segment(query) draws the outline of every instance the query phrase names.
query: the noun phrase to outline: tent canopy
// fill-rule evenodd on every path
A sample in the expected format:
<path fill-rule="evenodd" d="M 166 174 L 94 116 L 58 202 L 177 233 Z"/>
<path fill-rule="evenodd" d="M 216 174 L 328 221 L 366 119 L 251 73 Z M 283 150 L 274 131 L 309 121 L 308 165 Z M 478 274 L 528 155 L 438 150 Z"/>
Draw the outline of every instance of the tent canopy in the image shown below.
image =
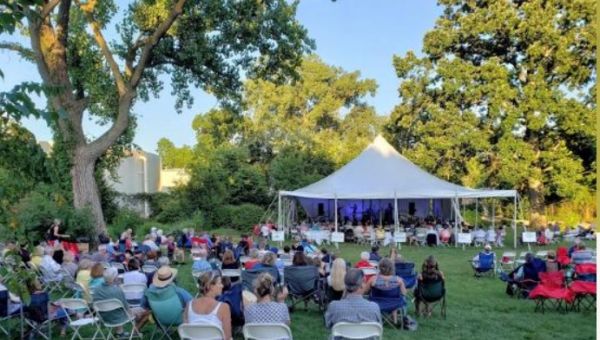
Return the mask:
<path fill-rule="evenodd" d="M 473 189 L 454 184 L 436 177 L 420 168 L 396 151 L 380 134 L 362 153 L 350 162 L 332 174 L 312 184 L 294 191 L 280 191 L 281 196 L 328 199 L 407 199 L 430 198 L 475 198 L 498 197 L 517 197 L 517 190 L 505 190 Z"/>

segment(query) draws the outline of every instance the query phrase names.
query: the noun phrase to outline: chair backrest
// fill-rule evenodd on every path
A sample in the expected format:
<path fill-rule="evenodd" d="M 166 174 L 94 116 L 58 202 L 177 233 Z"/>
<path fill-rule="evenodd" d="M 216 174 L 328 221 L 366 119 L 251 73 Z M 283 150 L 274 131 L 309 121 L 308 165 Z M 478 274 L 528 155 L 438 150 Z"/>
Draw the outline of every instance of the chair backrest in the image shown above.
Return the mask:
<path fill-rule="evenodd" d="M 292 334 L 290 329 L 287 325 L 280 323 L 249 323 L 244 325 L 243 330 L 244 339 L 249 340 L 249 339 L 264 340 L 273 340 L 288 339 L 292 340 Z"/>
<path fill-rule="evenodd" d="M 307 266 L 294 266 L 284 267 L 284 280 L 287 287 L 291 294 L 302 295 L 310 292 L 316 289 L 319 278 L 319 272 L 317 267 L 309 265 Z"/>
<path fill-rule="evenodd" d="M 48 311 L 49 295 L 45 291 L 41 293 L 36 293 L 31 295 L 30 304 L 25 308 L 27 318 L 36 322 L 40 323 L 46 321 L 48 318 Z"/>
<path fill-rule="evenodd" d="M 548 287 L 554 287 L 558 288 L 563 286 L 564 280 L 564 272 L 562 271 L 559 271 L 555 272 L 540 272 L 539 274 L 540 282 L 544 285 Z"/>
<path fill-rule="evenodd" d="M 142 269 L 142 272 L 146 273 L 144 274 L 149 274 L 154 273 L 157 269 L 157 267 L 153 265 L 143 265 L 141 269 Z"/>
<path fill-rule="evenodd" d="M 222 330 L 216 326 L 212 325 L 196 324 L 181 324 L 178 328 L 179 337 L 183 340 L 220 340 L 224 339 L 224 334 Z"/>
<path fill-rule="evenodd" d="M 162 325 L 168 326 L 179 325 L 183 322 L 182 315 L 184 307 L 178 295 L 174 285 L 169 285 L 159 290 L 148 290 L 145 294 L 146 298 L 156 320 Z"/>
<path fill-rule="evenodd" d="M 479 253 L 479 262 L 478 269 L 493 269 L 494 267 L 494 262 L 495 254 L 493 253 L 488 253 L 483 252 Z"/>
<path fill-rule="evenodd" d="M 123 263 L 117 262 L 111 262 L 110 264 L 113 268 L 117 269 L 119 273 L 123 273 L 127 271 Z"/>
<path fill-rule="evenodd" d="M 65 310 L 76 311 L 78 314 L 70 313 L 65 313 L 68 319 L 70 324 L 74 322 L 77 318 L 77 315 L 86 315 L 84 314 L 90 315 L 92 314 L 86 301 L 82 299 L 76 298 L 62 298 L 57 301 L 57 304 Z"/>
<path fill-rule="evenodd" d="M 420 295 L 425 301 L 429 302 L 433 302 L 438 300 L 445 296 L 445 292 L 444 281 L 440 279 L 434 280 L 424 280 L 420 282 L 418 287 Z"/>
<path fill-rule="evenodd" d="M 395 265 L 395 269 L 396 275 L 401 276 L 407 275 L 407 276 L 415 274 L 414 273 L 415 269 L 415 263 L 411 262 L 396 262 Z"/>
<path fill-rule="evenodd" d="M 97 312 L 99 317 L 103 324 L 111 325 L 111 322 L 107 322 L 106 318 L 104 313 L 109 314 L 120 312 L 124 320 L 129 315 L 123 304 L 120 300 L 112 298 L 114 299 L 110 299 L 95 301 L 93 303 L 93 309 Z"/>
<path fill-rule="evenodd" d="M 132 301 L 134 305 L 139 303 L 135 300 L 141 300 L 144 295 L 145 290 L 146 291 L 147 287 L 145 284 L 139 283 L 135 283 L 133 284 L 125 284 L 121 285 L 121 289 L 123 292 L 128 302 Z"/>
<path fill-rule="evenodd" d="M 356 323 L 340 322 L 335 324 L 332 328 L 332 337 L 342 337 L 348 339 L 357 339 L 376 338 L 381 339 L 383 335 L 383 328 L 381 324 L 376 322 L 366 322 Z"/>
<path fill-rule="evenodd" d="M 548 252 L 547 250 L 541 250 L 535 253 L 537 254 L 535 256 L 537 257 L 545 260 L 547 258 Z"/>
<path fill-rule="evenodd" d="M 2 317 L 6 317 L 8 314 L 9 297 L 9 293 L 8 290 L 3 290 L 1 291 L 0 292 L 0 318 Z"/>
<path fill-rule="evenodd" d="M 516 257 L 516 252 L 511 251 L 507 251 L 502 253 L 502 262 L 505 263 L 510 262 L 514 262 L 514 261 Z"/>

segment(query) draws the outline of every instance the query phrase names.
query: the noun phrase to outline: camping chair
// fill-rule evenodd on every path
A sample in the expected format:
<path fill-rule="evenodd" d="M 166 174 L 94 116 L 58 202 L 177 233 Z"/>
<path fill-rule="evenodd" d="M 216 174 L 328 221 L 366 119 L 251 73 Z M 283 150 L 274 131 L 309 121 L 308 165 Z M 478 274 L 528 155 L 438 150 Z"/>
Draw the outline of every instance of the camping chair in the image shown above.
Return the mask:
<path fill-rule="evenodd" d="M 557 250 L 556 255 L 556 259 L 559 264 L 560 264 L 561 268 L 563 268 L 567 266 L 571 263 L 571 260 L 568 254 L 568 249 L 565 247 L 558 247 Z"/>
<path fill-rule="evenodd" d="M 473 268 L 474 272 L 474 276 L 478 278 L 486 274 L 494 276 L 495 274 L 495 253 L 490 253 L 480 252 L 476 264 Z"/>
<path fill-rule="evenodd" d="M 508 272 L 506 271 L 511 271 L 514 269 L 516 257 L 516 252 L 510 251 L 505 251 L 507 252 L 503 252 L 502 257 L 500 263 L 500 267 L 503 271 Z"/>
<path fill-rule="evenodd" d="M 306 310 L 309 301 L 314 297 L 321 311 L 324 307 L 323 302 L 324 298 L 318 284 L 319 280 L 319 272 L 317 267 L 313 266 L 291 266 L 284 268 L 284 280 L 289 292 L 288 298 L 289 298 L 291 302 L 290 311 L 293 311 L 295 305 L 302 301 L 304 302 Z"/>
<path fill-rule="evenodd" d="M 253 339 L 256 340 L 279 340 L 286 339 L 293 340 L 292 334 L 290 329 L 287 325 L 280 323 L 250 323 L 244 325 L 243 330 L 244 339 L 247 340 Z"/>
<path fill-rule="evenodd" d="M 439 303 L 441 314 L 444 319 L 446 318 L 446 310 L 445 287 L 444 281 L 441 278 L 436 280 L 422 280 L 418 283 L 415 294 L 415 308 L 418 316 L 420 313 L 420 306 L 422 303 L 426 311 L 431 309 Z"/>
<path fill-rule="evenodd" d="M 581 281 L 577 280 L 572 282 L 569 288 L 575 295 L 575 300 L 573 304 L 575 310 L 580 311 L 582 306 L 587 310 L 596 310 L 596 282 Z"/>
<path fill-rule="evenodd" d="M 222 329 L 218 327 L 213 325 L 203 324 L 181 324 L 178 328 L 178 334 L 182 340 L 220 340 L 224 339 L 224 334 Z"/>
<path fill-rule="evenodd" d="M 586 263 L 582 264 L 577 264 L 575 267 L 575 271 L 577 281 L 578 280 L 592 282 L 596 282 L 596 265 L 591 263 Z"/>
<path fill-rule="evenodd" d="M 74 311 L 79 315 L 83 316 L 79 318 L 74 318 L 68 313 L 66 313 L 68 320 L 68 326 L 73 329 L 73 334 L 70 340 L 79 339 L 84 339 L 79 332 L 80 329 L 87 326 L 95 330 L 95 331 L 91 339 L 95 339 L 99 333 L 103 339 L 104 335 L 101 330 L 99 320 L 98 318 L 94 316 L 86 301 L 82 299 L 61 299 L 56 302 L 64 309 Z"/>
<path fill-rule="evenodd" d="M 146 284 L 137 283 L 133 284 L 124 284 L 120 286 L 130 307 L 141 307 L 141 301 L 147 288 Z"/>
<path fill-rule="evenodd" d="M 45 339 L 51 339 L 51 322 L 61 319 L 66 316 L 66 312 L 56 314 L 56 316 L 50 316 L 49 311 L 49 294 L 45 292 L 30 295 L 31 297 L 30 304 L 24 307 L 24 320 L 27 325 L 31 327 L 31 334 L 38 334 Z M 47 333 L 44 332 L 44 328 L 47 328 Z"/>
<path fill-rule="evenodd" d="M 112 338 L 117 339 L 112 333 L 112 329 L 130 324 L 131 324 L 131 330 L 129 338 L 130 340 L 134 337 L 143 338 L 135 324 L 135 318 L 124 306 L 120 300 L 116 299 L 107 299 L 93 302 L 93 307 L 101 321 L 102 325 L 108 329 L 107 340 Z M 111 322 L 103 317 L 103 314 L 108 313 L 115 313 L 120 311 L 122 318 L 117 322 Z"/>
<path fill-rule="evenodd" d="M 179 325 L 183 323 L 182 315 L 184 310 L 184 306 L 181 301 L 177 293 L 175 286 L 170 285 L 158 291 L 147 291 L 145 295 L 153 315 L 156 325 L 151 337 L 152 340 L 158 329 L 162 332 L 160 340 L 165 337 L 170 340 L 172 339 L 171 334 Z"/>
<path fill-rule="evenodd" d="M 551 303 L 558 311 L 564 310 L 565 312 L 568 310 L 568 306 L 573 303 L 575 296 L 573 292 L 564 286 L 564 272 L 562 271 L 549 273 L 543 272 L 539 273 L 540 283 L 530 291 L 529 298 L 536 300 L 535 312 L 540 311 L 544 313 L 547 302 Z"/>
<path fill-rule="evenodd" d="M 426 244 L 427 230 L 424 228 L 416 228 L 415 233 L 415 237 L 418 245 L 422 246 Z"/>
<path fill-rule="evenodd" d="M 239 327 L 244 325 L 243 302 L 242 292 L 244 287 L 243 287 L 242 283 L 238 283 L 232 285 L 229 290 L 225 291 L 219 296 L 217 298 L 218 301 L 224 302 L 228 304 L 230 308 L 231 314 L 231 321 L 233 327 Z"/>
<path fill-rule="evenodd" d="M 375 287 L 371 287 L 369 298 L 370 301 L 374 302 L 379 306 L 383 319 L 393 327 L 399 326 L 402 330 L 402 322 L 404 315 L 404 310 L 406 306 L 406 301 L 400 291 L 400 288 L 383 289 Z M 398 311 L 397 320 L 393 320 L 393 314 Z"/>
<path fill-rule="evenodd" d="M 4 333 L 7 337 L 11 334 L 10 327 L 4 328 L 1 323 L 20 316 L 20 309 L 15 310 L 11 314 L 9 309 L 10 303 L 10 295 L 8 290 L 2 290 L 0 293 L 0 332 Z"/>
<path fill-rule="evenodd" d="M 338 338 L 351 339 L 368 339 L 366 338 L 383 339 L 383 328 L 381 324 L 377 322 L 367 322 L 355 323 L 343 322 L 339 322 L 332 326 L 331 335 L 332 340 Z"/>
<path fill-rule="evenodd" d="M 417 279 L 417 274 L 414 269 L 415 268 L 415 264 L 411 262 L 395 262 L 395 271 L 396 275 L 401 277 L 403 280 L 406 288 L 409 289 L 413 288 L 415 286 Z"/>

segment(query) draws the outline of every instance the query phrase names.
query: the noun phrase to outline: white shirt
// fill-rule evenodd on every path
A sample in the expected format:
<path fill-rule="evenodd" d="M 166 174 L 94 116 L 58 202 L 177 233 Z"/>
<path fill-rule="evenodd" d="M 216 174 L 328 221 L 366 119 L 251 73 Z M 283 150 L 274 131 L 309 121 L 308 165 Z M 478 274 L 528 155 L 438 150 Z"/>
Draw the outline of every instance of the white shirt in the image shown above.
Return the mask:
<path fill-rule="evenodd" d="M 49 255 L 44 255 L 42 259 L 41 265 L 45 270 L 44 274 L 45 278 L 46 278 L 52 281 L 62 279 L 62 275 L 60 274 L 61 266 Z"/>
<path fill-rule="evenodd" d="M 261 228 L 261 233 L 263 237 L 268 237 L 269 235 L 270 228 L 266 225 L 263 225 Z"/>
<path fill-rule="evenodd" d="M 146 285 L 147 283 L 147 279 L 146 275 L 139 271 L 128 271 L 130 272 L 125 272 L 123 275 L 123 284 L 142 284 Z"/>
<path fill-rule="evenodd" d="M 145 245 L 149 247 L 152 251 L 158 251 L 159 249 L 159 248 L 154 241 L 150 240 L 145 240 L 144 242 L 143 240 L 143 245 Z"/>

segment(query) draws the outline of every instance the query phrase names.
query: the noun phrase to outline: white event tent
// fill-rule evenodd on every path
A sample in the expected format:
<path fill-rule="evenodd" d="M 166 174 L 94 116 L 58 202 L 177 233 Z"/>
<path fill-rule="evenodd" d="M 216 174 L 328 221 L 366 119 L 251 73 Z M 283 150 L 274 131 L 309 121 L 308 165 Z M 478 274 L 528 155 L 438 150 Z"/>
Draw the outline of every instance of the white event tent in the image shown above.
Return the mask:
<path fill-rule="evenodd" d="M 305 208 L 310 201 L 326 202 L 326 204 L 333 204 L 334 218 L 337 232 L 338 220 L 338 202 L 352 200 L 380 200 L 393 202 L 395 228 L 399 226 L 399 218 L 398 201 L 432 199 L 450 201 L 455 219 L 455 233 L 458 233 L 458 223 L 461 218 L 459 199 L 500 198 L 513 198 L 515 210 L 514 210 L 512 227 L 515 232 L 515 248 L 516 246 L 516 224 L 517 194 L 516 190 L 473 189 L 454 184 L 436 177 L 423 170 L 403 156 L 388 143 L 380 134 L 365 150 L 354 159 L 332 174 L 308 186 L 292 191 L 280 191 L 278 205 L 278 224 L 284 226 L 284 230 L 288 230 L 286 215 L 288 206 L 281 205 L 283 200 L 299 200 Z"/>

